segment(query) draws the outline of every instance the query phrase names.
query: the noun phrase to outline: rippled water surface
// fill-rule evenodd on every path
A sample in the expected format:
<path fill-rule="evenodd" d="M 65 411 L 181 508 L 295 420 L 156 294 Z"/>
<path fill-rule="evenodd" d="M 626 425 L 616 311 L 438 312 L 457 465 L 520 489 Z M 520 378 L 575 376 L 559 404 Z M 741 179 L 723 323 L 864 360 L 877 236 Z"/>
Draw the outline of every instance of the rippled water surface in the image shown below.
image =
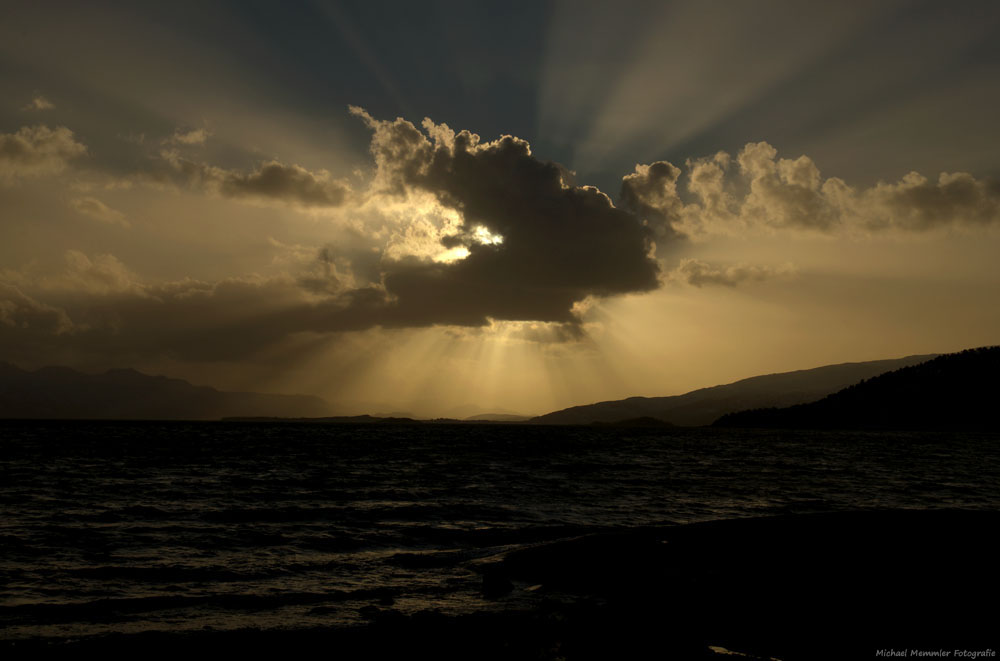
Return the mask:
<path fill-rule="evenodd" d="M 360 621 L 362 608 L 374 605 L 410 612 L 434 608 L 449 614 L 510 606 L 482 598 L 476 565 L 512 548 L 605 529 L 726 518 L 850 509 L 956 507 L 1000 510 L 1000 438 L 991 435 L 897 433 L 608 429 L 483 425 L 368 426 L 224 423 L 3 423 L 0 427 L 0 544 L 0 624 L 5 638 L 90 635 L 95 633 L 252 627 L 311 627 Z"/>

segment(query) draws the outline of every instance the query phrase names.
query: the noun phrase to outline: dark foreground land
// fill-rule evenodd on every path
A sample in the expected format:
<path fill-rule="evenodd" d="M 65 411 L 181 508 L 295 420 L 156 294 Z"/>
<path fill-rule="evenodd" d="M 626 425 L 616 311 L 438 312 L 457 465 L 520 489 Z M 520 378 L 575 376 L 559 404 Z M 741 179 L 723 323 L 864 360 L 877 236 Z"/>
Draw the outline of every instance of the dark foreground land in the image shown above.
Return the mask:
<path fill-rule="evenodd" d="M 389 607 L 370 606 L 368 626 L 338 629 L 247 630 L 188 634 L 158 633 L 98 636 L 69 641 L 23 640 L 2 642 L 4 655 L 35 656 L 41 653 L 139 655 L 193 654 L 233 658 L 249 655 L 308 657 L 318 654 L 336 659 L 415 658 L 419 652 L 436 659 L 685 659 L 713 658 L 860 659 L 885 657 L 878 650 L 931 650 L 996 652 L 1000 638 L 996 600 L 1000 581 L 994 532 L 1000 528 L 1000 512 L 961 510 L 895 510 L 830 513 L 708 522 L 585 536 L 522 549 L 477 564 L 486 594 L 496 599 L 497 612 L 451 617 L 429 612 L 406 617 Z M 718 648 L 744 653 L 744 657 L 723 655 Z M 521 604 L 514 610 L 504 610 L 507 602 Z M 509 598 L 519 593 L 530 600 Z"/>
<path fill-rule="evenodd" d="M 762 408 L 729 413 L 719 418 L 713 425 L 721 427 L 816 429 L 921 430 L 986 431 L 1000 429 L 996 408 L 998 395 L 997 378 L 1000 373 L 1000 346 L 991 346 L 939 356 L 926 362 L 894 370 L 850 386 L 816 401 L 783 408 Z"/>

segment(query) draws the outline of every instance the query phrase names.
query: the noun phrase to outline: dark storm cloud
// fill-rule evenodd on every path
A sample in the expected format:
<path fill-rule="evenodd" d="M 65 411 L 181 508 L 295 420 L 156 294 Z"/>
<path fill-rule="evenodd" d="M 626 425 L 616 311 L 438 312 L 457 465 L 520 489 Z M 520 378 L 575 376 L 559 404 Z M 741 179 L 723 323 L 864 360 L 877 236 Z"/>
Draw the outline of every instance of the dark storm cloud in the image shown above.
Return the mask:
<path fill-rule="evenodd" d="M 425 325 L 433 323 L 473 325 L 486 323 L 487 318 L 506 320 L 572 321 L 572 304 L 589 296 L 604 296 L 652 290 L 658 286 L 658 264 L 650 255 L 652 235 L 635 214 L 615 207 L 608 197 L 595 188 L 569 185 L 564 168 L 534 158 L 526 141 L 508 135 L 487 144 L 468 131 L 456 132 L 425 119 L 423 132 L 407 120 L 380 121 L 358 108 L 351 109 L 373 129 L 372 150 L 377 166 L 375 188 L 398 196 L 414 190 L 433 194 L 439 203 L 461 214 L 461 231 L 444 239 L 445 247 L 463 246 L 470 252 L 466 258 L 446 264 L 411 260 L 383 263 L 385 290 L 393 302 L 386 310 L 385 323 L 392 325 Z M 501 237 L 495 242 L 477 240 L 478 236 Z"/>

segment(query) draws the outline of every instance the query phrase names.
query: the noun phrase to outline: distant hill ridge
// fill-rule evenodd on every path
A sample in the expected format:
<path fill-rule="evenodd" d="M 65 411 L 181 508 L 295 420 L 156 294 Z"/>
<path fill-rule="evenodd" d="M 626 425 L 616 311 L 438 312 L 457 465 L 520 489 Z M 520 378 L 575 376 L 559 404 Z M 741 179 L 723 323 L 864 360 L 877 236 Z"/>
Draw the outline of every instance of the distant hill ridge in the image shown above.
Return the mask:
<path fill-rule="evenodd" d="M 261 415 L 303 417 L 328 415 L 330 406 L 323 400 L 314 396 L 265 394 L 249 392 L 227 392 L 204 386 L 195 386 L 186 381 L 162 376 L 149 376 L 132 369 L 113 369 L 101 374 L 88 374 L 64 367 L 44 367 L 34 371 L 26 371 L 8 363 L 0 362 L 0 418 L 93 419 L 215 419 L 228 416 L 252 416 Z"/>
<path fill-rule="evenodd" d="M 691 426 L 709 425 L 725 414 L 752 408 L 788 406 L 817 400 L 842 388 L 889 371 L 916 364 L 935 358 L 938 354 L 908 356 L 903 358 L 831 365 L 810 369 L 751 377 L 733 383 L 695 390 L 682 395 L 659 397 L 637 397 L 572 407 L 533 418 L 529 422 L 544 424 L 590 424 L 594 422 L 612 422 L 640 418 L 656 418 L 676 425 Z"/>
<path fill-rule="evenodd" d="M 531 416 L 527 416 L 515 414 L 493 413 L 485 413 L 466 417 L 462 420 L 469 421 L 505 422 L 521 422 L 529 420 Z"/>
<path fill-rule="evenodd" d="M 1000 346 L 990 346 L 944 355 L 924 363 L 895 370 L 852 385 L 815 402 L 783 408 L 767 408 L 731 413 L 721 417 L 713 426 L 728 427 L 792 428 L 813 429 L 834 428 L 919 430 L 1000 430 Z"/>
<path fill-rule="evenodd" d="M 748 378 L 733 383 L 700 389 L 682 395 L 662 397 L 637 397 L 568 408 L 527 420 L 534 424 L 652 423 L 660 421 L 674 425 L 691 426 L 708 425 L 718 420 L 721 426 L 831 426 L 810 413 L 781 414 L 780 421 L 776 409 L 814 402 L 837 392 L 841 403 L 849 400 L 838 392 L 887 373 L 931 362 L 952 356 L 974 355 L 983 366 L 976 376 L 949 382 L 949 389 L 928 400 L 917 393 L 909 400 L 933 410 L 935 402 L 963 412 L 957 393 L 964 393 L 965 401 L 984 404 L 981 393 L 991 402 L 997 396 L 997 371 L 995 367 L 997 347 L 988 347 L 946 356 L 918 355 L 895 359 L 841 364 Z M 221 391 L 205 386 L 195 386 L 183 380 L 143 374 L 132 369 L 113 369 L 101 374 L 87 374 L 65 367 L 46 367 L 30 372 L 0 361 L 0 418 L 117 419 L 170 419 L 271 418 L 294 419 L 317 418 L 330 422 L 347 420 L 351 417 L 331 416 L 330 406 L 319 397 Z M 468 417 L 467 422 L 520 422 L 520 415 L 484 414 Z M 877 424 L 859 419 L 856 425 Z M 355 416 L 351 423 L 372 416 Z M 460 422 L 441 418 L 431 422 Z M 892 397 L 887 390 L 878 397 Z M 791 423 L 794 416 L 804 416 Z"/>

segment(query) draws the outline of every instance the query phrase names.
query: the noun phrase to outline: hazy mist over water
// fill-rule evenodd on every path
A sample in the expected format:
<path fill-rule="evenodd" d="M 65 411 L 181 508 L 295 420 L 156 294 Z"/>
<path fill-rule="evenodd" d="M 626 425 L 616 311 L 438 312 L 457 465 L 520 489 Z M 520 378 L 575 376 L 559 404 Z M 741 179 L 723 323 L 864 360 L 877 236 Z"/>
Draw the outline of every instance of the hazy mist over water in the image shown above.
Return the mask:
<path fill-rule="evenodd" d="M 5 638 L 77 636 L 115 631 L 123 632 L 319 626 L 363 621 L 365 606 L 390 606 L 406 614 L 434 608 L 449 614 L 511 607 L 518 595 L 501 602 L 484 598 L 478 568 L 498 554 L 522 546 L 609 529 L 728 518 L 876 508 L 1000 508 L 1000 462 L 995 435 L 931 433 L 802 432 L 695 429 L 664 430 L 484 425 L 372 426 L 220 423 L 6 423 L 0 426 L 0 501 L 3 505 L 0 613 Z"/>

